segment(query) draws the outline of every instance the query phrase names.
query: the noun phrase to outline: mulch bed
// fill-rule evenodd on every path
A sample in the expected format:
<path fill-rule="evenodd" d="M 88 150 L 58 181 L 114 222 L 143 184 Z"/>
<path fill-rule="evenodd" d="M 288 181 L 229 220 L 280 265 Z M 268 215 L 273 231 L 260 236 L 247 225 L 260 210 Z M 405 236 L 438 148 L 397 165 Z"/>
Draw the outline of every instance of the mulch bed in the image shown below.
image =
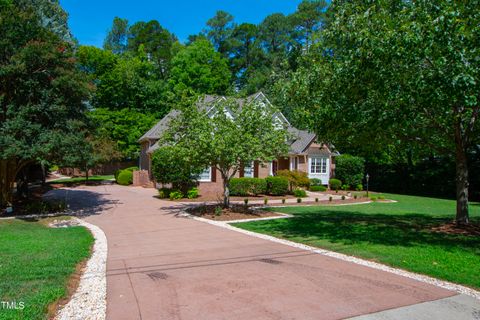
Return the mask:
<path fill-rule="evenodd" d="M 221 208 L 221 213 L 222 214 L 216 214 L 216 208 L 220 208 L 218 205 L 203 205 L 188 209 L 186 210 L 191 214 L 200 217 L 216 221 L 221 221 L 238 220 L 271 217 L 282 216 L 277 213 L 255 209 L 251 206 L 237 205 L 233 204 L 230 208 Z"/>
<path fill-rule="evenodd" d="M 341 199 L 329 201 L 330 200 L 325 200 L 317 202 L 313 201 L 304 201 L 303 199 L 301 203 L 284 203 L 286 204 L 278 203 L 268 203 L 268 206 L 274 207 L 277 206 L 300 206 L 304 205 L 313 206 L 311 205 L 326 206 L 332 205 L 349 204 L 362 203 L 370 200 L 367 198 L 358 198 L 356 199 L 353 198 L 349 199 L 341 200 Z"/>
<path fill-rule="evenodd" d="M 431 230 L 434 232 L 443 233 L 451 235 L 477 236 L 480 236 L 480 224 L 471 223 L 467 225 L 458 225 L 454 222 L 449 222 L 451 223 L 448 223 L 433 227 Z"/>

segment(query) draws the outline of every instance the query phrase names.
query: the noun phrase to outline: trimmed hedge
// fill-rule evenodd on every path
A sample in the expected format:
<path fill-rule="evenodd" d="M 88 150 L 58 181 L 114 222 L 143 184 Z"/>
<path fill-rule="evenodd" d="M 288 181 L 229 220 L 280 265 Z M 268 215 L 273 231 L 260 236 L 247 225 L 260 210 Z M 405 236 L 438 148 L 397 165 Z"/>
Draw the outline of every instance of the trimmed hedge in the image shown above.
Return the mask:
<path fill-rule="evenodd" d="M 310 187 L 310 191 L 317 192 L 323 192 L 327 190 L 327 188 L 325 186 L 321 185 L 313 185 Z"/>
<path fill-rule="evenodd" d="M 310 179 L 310 186 L 322 186 L 322 180 L 317 178 L 314 178 Z"/>
<path fill-rule="evenodd" d="M 302 198 L 307 197 L 307 194 L 305 190 L 301 189 L 295 189 L 293 193 L 294 193 L 294 196 L 298 198 Z"/>
<path fill-rule="evenodd" d="M 245 196 L 252 195 L 256 196 L 257 195 L 266 193 L 267 188 L 267 184 L 264 179 L 256 178 L 242 177 L 244 178 L 234 178 L 230 180 L 229 186 L 230 190 L 230 194 L 236 196 Z"/>
<path fill-rule="evenodd" d="M 333 179 L 333 178 L 329 180 L 329 184 L 331 189 L 334 190 L 338 191 L 341 187 L 342 185 L 342 181 L 338 179 Z"/>
<path fill-rule="evenodd" d="M 267 184 L 267 193 L 271 195 L 276 195 L 280 196 L 285 195 L 288 193 L 289 187 L 289 182 L 288 178 L 280 176 L 270 176 L 265 179 L 265 180 Z"/>
<path fill-rule="evenodd" d="M 129 185 L 133 183 L 133 171 L 123 170 L 118 174 L 118 176 L 116 180 L 119 185 L 123 185 L 125 186 Z"/>
<path fill-rule="evenodd" d="M 119 175 L 122 171 L 129 171 L 133 173 L 133 171 L 138 171 L 139 169 L 139 168 L 135 166 L 136 167 L 131 167 L 123 169 L 121 169 L 117 170 L 114 174 L 115 180 L 117 180 Z M 118 184 L 118 181 L 117 182 Z"/>

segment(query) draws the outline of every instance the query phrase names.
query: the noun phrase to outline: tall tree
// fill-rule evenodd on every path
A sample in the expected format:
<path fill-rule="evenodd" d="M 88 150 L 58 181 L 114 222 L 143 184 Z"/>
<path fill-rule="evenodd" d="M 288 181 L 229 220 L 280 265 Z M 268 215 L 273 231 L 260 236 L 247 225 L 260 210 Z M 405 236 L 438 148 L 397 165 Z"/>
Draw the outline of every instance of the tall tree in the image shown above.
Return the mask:
<path fill-rule="evenodd" d="M 115 17 L 113 21 L 112 26 L 108 33 L 103 45 L 104 49 L 109 50 L 116 54 L 120 54 L 124 52 L 127 48 L 128 34 L 128 20 L 117 17 Z"/>
<path fill-rule="evenodd" d="M 201 94 L 225 94 L 230 86 L 231 73 L 228 67 L 227 60 L 220 55 L 214 48 L 212 44 L 207 40 L 201 39 L 194 42 L 180 51 L 172 60 L 172 67 L 169 81 L 173 88 L 174 92 L 179 93 L 188 90 L 192 90 L 196 93 Z"/>
<path fill-rule="evenodd" d="M 162 78 L 166 79 L 170 66 L 170 62 L 172 58 L 173 54 L 172 48 L 175 41 L 177 41 L 176 37 L 167 30 L 168 29 L 163 28 L 157 20 L 152 20 L 148 22 L 139 21 L 128 28 L 128 42 L 127 47 L 130 52 L 138 52 L 141 45 L 143 47 L 145 52 L 148 56 L 157 66 Z"/>
<path fill-rule="evenodd" d="M 236 85 L 238 89 L 243 89 L 248 83 L 252 75 L 256 74 L 257 68 L 260 68 L 264 62 L 264 56 L 260 46 L 260 42 L 258 38 L 258 28 L 256 25 L 248 23 L 243 23 L 235 27 L 232 36 L 230 52 L 230 61 L 233 72 L 236 78 Z"/>
<path fill-rule="evenodd" d="M 235 27 L 234 21 L 234 17 L 230 14 L 222 10 L 216 12 L 215 16 L 211 18 L 207 21 L 207 28 L 205 32 L 207 36 L 213 44 L 216 50 L 221 53 L 224 57 L 228 57 L 229 43 L 232 33 Z"/>
<path fill-rule="evenodd" d="M 297 41 L 301 44 L 303 44 L 304 48 L 308 51 L 313 41 L 312 37 L 314 33 L 320 29 L 324 21 L 327 4 L 325 0 L 303 0 L 299 5 L 296 12 L 292 14 L 290 18 L 296 30 L 296 35 Z"/>
<path fill-rule="evenodd" d="M 284 92 L 290 92 L 293 102 L 297 96 L 297 111 L 312 118 L 311 123 L 320 134 L 334 140 L 344 135 L 360 144 L 395 144 L 400 141 L 429 148 L 434 154 L 452 155 L 456 160 L 456 195 L 457 201 L 456 220 L 459 224 L 468 223 L 468 196 L 469 184 L 467 154 L 479 132 L 478 117 L 480 110 L 478 93 L 480 89 L 480 61 L 478 57 L 478 40 L 480 36 L 480 1 L 461 2 L 439 1 L 434 3 L 426 0 L 409 2 L 391 0 L 381 2 L 339 1 L 332 4 L 331 21 L 322 36 L 324 43 L 309 59 L 310 63 L 295 75 L 291 86 Z"/>
<path fill-rule="evenodd" d="M 77 70 L 71 45 L 58 35 L 56 29 L 50 29 L 50 24 L 43 20 L 46 16 L 37 11 L 37 6 L 21 4 L 9 1 L 0 1 L 0 28 L 1 32 L 0 61 L 0 206 L 12 203 L 13 197 L 12 190 L 17 173 L 30 163 L 38 161 L 58 160 L 69 136 L 75 136 L 84 127 L 86 106 L 85 102 L 89 93 L 89 88 L 84 78 Z M 55 15 L 48 19 L 55 19 Z M 63 14 L 58 21 L 62 20 Z"/>
<path fill-rule="evenodd" d="M 257 103 L 247 103 L 240 108 L 235 99 L 215 104 L 215 110 L 208 113 L 204 110 L 196 107 L 189 106 L 180 110 L 180 116 L 172 121 L 165 135 L 161 138 L 162 144 L 175 146 L 184 150 L 183 154 L 190 158 L 200 160 L 205 168 L 212 166 L 219 171 L 223 182 L 224 192 L 224 207 L 230 206 L 229 190 L 229 182 L 244 165 L 253 161 L 268 162 L 288 152 L 287 142 L 288 134 L 285 128 L 279 128 L 273 120 L 276 110 L 261 105 Z M 233 117 L 228 111 L 233 111 Z"/>

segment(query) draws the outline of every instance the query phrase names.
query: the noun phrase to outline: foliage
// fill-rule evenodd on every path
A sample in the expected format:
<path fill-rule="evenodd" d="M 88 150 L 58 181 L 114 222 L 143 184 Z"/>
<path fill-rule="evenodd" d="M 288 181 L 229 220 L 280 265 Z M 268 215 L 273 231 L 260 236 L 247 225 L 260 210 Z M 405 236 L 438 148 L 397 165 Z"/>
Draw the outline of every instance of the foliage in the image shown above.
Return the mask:
<path fill-rule="evenodd" d="M 132 184 L 133 182 L 133 172 L 128 170 L 122 170 L 118 175 L 116 182 L 120 185 L 126 186 Z"/>
<path fill-rule="evenodd" d="M 342 184 L 342 181 L 338 179 L 333 178 L 329 180 L 329 185 L 331 190 L 332 189 L 337 191 L 341 188 Z"/>
<path fill-rule="evenodd" d="M 145 114 L 141 112 L 129 109 L 111 110 L 104 108 L 98 108 L 93 111 L 89 112 L 89 116 L 97 126 L 99 134 L 106 136 L 113 140 L 124 158 L 129 159 L 134 159 L 138 158 L 140 151 L 140 146 L 138 142 L 139 138 L 152 127 L 155 122 L 155 116 Z"/>
<path fill-rule="evenodd" d="M 449 1 L 432 2 L 428 1 L 400 2 L 391 0 L 379 3 L 355 1 L 335 1 L 329 9 L 330 20 L 322 34 L 322 42 L 304 58 L 305 64 L 282 91 L 303 120 L 328 140 L 367 149 L 388 150 L 401 144 L 412 147 L 411 153 L 416 151 L 425 156 L 449 155 L 455 157 L 456 167 L 457 222 L 468 223 L 468 186 L 467 153 L 478 138 L 478 99 L 480 62 L 477 58 L 480 18 L 478 1 L 456 4 Z M 427 155 L 422 147 L 428 147 Z"/>
<path fill-rule="evenodd" d="M 267 189 L 267 182 L 263 179 L 257 178 L 244 177 L 240 178 L 231 178 L 229 185 L 231 195 L 245 196 L 249 195 L 253 195 L 255 196 L 261 194 L 265 194 Z"/>
<path fill-rule="evenodd" d="M 228 100 L 217 103 L 208 113 L 194 106 L 181 107 L 179 116 L 172 120 L 168 130 L 161 139 L 161 143 L 169 145 L 175 144 L 176 147 L 186 151 L 180 157 L 176 159 L 176 163 L 182 163 L 182 167 L 191 165 L 192 161 L 201 161 L 204 167 L 213 166 L 220 172 L 220 177 L 224 184 L 224 206 L 229 206 L 229 182 L 243 166 L 243 164 L 255 161 L 262 163 L 271 161 L 279 156 L 287 153 L 287 146 L 285 142 L 289 133 L 283 128 L 277 128 L 272 120 L 276 110 L 255 102 L 245 104 L 240 108 L 236 100 Z M 160 174 L 158 179 L 162 179 Z"/>
<path fill-rule="evenodd" d="M 313 178 L 311 179 L 310 180 L 310 186 L 319 186 L 323 185 L 322 180 L 317 178 Z"/>
<path fill-rule="evenodd" d="M 361 184 L 357 184 L 355 188 L 356 191 L 363 191 L 363 185 Z"/>
<path fill-rule="evenodd" d="M 347 191 L 350 189 L 350 185 L 346 184 L 343 184 L 341 188 L 342 190 Z"/>
<path fill-rule="evenodd" d="M 277 176 L 279 176 L 287 178 L 289 182 L 289 190 L 292 191 L 296 188 L 301 187 L 309 188 L 310 184 L 310 180 L 307 173 L 302 171 L 296 170 L 289 170 L 285 169 L 287 170 L 278 170 L 277 172 Z"/>
<path fill-rule="evenodd" d="M 325 186 L 321 185 L 312 185 L 314 186 L 310 186 L 309 190 L 315 192 L 323 192 L 327 191 L 327 188 Z"/>
<path fill-rule="evenodd" d="M 293 192 L 294 196 L 298 198 L 308 197 L 307 196 L 307 194 L 305 190 L 301 189 L 295 189 Z"/>
<path fill-rule="evenodd" d="M 0 207 L 13 201 L 13 184 L 17 173 L 27 165 L 35 161 L 55 163 L 61 159 L 61 155 L 72 148 L 66 144 L 74 139 L 68 139 L 86 128 L 85 112 L 86 108 L 85 102 L 89 94 L 89 88 L 86 81 L 78 71 L 73 56 L 73 48 L 71 43 L 65 41 L 65 33 L 68 29 L 66 22 L 66 15 L 57 2 L 49 3 L 45 1 L 37 2 L 26 1 L 14 2 L 6 1 L 0 7 L 0 28 L 2 32 L 0 51 Z"/>
<path fill-rule="evenodd" d="M 0 289 L 2 300 L 7 298 L 11 301 L 23 302 L 25 306 L 23 310 L 3 308 L 0 314 L 2 319 L 45 319 L 49 317 L 47 313 L 51 305 L 68 295 L 68 284 L 76 269 L 77 265 L 89 258 L 94 240 L 92 235 L 85 227 L 59 228 L 50 228 L 44 225 L 44 221 L 36 222 L 16 219 L 7 221 L 3 219 L 0 223 L 0 252 L 2 252 L 2 271 L 0 275 Z"/>
<path fill-rule="evenodd" d="M 112 28 L 108 33 L 103 46 L 105 50 L 109 50 L 116 54 L 124 53 L 127 47 L 128 31 L 128 20 L 117 17 L 115 17 L 113 21 Z"/>
<path fill-rule="evenodd" d="M 162 188 L 158 189 L 158 196 L 161 200 L 162 199 L 170 198 L 170 194 L 172 191 L 172 189 L 170 188 Z"/>
<path fill-rule="evenodd" d="M 170 200 L 176 200 L 181 199 L 185 196 L 184 195 L 181 191 L 171 191 L 169 195 Z"/>
<path fill-rule="evenodd" d="M 174 146 L 166 145 L 155 151 L 152 156 L 152 167 L 151 169 L 156 181 L 163 184 L 172 184 L 173 188 L 181 191 L 185 193 L 194 185 L 196 184 L 196 179 L 205 168 L 206 166 L 187 148 L 179 144 Z"/>
<path fill-rule="evenodd" d="M 194 199 L 199 197 L 199 192 L 198 188 L 193 188 L 189 190 L 188 190 L 187 194 L 187 198 L 190 199 Z"/>
<path fill-rule="evenodd" d="M 219 53 L 215 51 L 211 43 L 204 39 L 200 39 L 180 50 L 173 58 L 170 78 L 169 82 L 172 87 L 174 92 L 182 92 L 186 90 L 191 90 L 198 94 L 225 94 L 229 88 L 231 75 L 226 59 L 222 57 Z"/>
<path fill-rule="evenodd" d="M 364 174 L 365 161 L 363 158 L 350 155 L 346 154 L 339 155 L 335 159 L 335 176 L 346 184 L 351 186 L 355 186 L 362 183 Z"/>
<path fill-rule="evenodd" d="M 288 193 L 289 189 L 289 182 L 287 178 L 286 177 L 276 176 L 270 176 L 265 179 L 267 183 L 267 193 L 271 195 L 285 195 Z"/>
<path fill-rule="evenodd" d="M 284 219 L 236 224 L 234 225 L 254 232 L 258 232 L 346 254 L 376 261 L 394 267 L 473 287 L 480 288 L 480 274 L 471 271 L 479 262 L 478 248 L 480 247 L 480 237 L 440 232 L 433 227 L 452 222 L 451 212 L 455 209 L 455 201 L 433 198 L 385 194 L 386 198 L 399 201 L 395 203 L 376 202 L 364 205 L 318 207 L 312 206 L 275 208 L 275 211 L 294 215 L 294 219 Z M 480 222 L 480 207 L 475 203 L 471 208 L 472 221 L 476 223 Z"/>
<path fill-rule="evenodd" d="M 231 14 L 221 10 L 216 12 L 214 17 L 210 18 L 207 22 L 207 27 L 206 34 L 208 38 L 214 46 L 216 50 L 220 53 L 226 58 L 228 57 L 228 52 L 230 44 L 231 38 L 232 33 L 235 26 L 233 22 L 234 18 Z"/>

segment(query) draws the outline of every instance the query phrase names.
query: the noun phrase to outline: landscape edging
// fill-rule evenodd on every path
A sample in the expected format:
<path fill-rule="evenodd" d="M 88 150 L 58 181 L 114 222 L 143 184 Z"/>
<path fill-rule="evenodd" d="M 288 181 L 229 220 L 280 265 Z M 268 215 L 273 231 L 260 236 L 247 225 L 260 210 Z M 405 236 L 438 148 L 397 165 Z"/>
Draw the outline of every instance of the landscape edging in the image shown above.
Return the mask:
<path fill-rule="evenodd" d="M 95 241 L 91 255 L 81 276 L 78 288 L 71 298 L 70 301 L 59 309 L 54 319 L 57 320 L 68 320 L 72 319 L 85 320 L 89 319 L 94 320 L 104 320 L 106 317 L 106 265 L 108 249 L 106 236 L 100 228 L 77 218 L 75 218 L 81 226 L 88 228 L 94 237 Z"/>
<path fill-rule="evenodd" d="M 398 275 L 436 286 L 449 290 L 454 291 L 460 294 L 464 294 L 480 300 L 480 291 L 475 290 L 468 287 L 416 273 L 400 269 L 395 268 L 379 263 L 332 251 L 311 246 L 283 239 L 238 228 L 231 225 L 232 221 L 215 221 L 190 215 L 187 213 L 192 219 L 203 222 L 258 238 L 286 245 L 292 247 L 316 253 L 322 255 L 353 263 L 364 266 Z M 268 219 L 267 217 L 262 220 Z"/>

